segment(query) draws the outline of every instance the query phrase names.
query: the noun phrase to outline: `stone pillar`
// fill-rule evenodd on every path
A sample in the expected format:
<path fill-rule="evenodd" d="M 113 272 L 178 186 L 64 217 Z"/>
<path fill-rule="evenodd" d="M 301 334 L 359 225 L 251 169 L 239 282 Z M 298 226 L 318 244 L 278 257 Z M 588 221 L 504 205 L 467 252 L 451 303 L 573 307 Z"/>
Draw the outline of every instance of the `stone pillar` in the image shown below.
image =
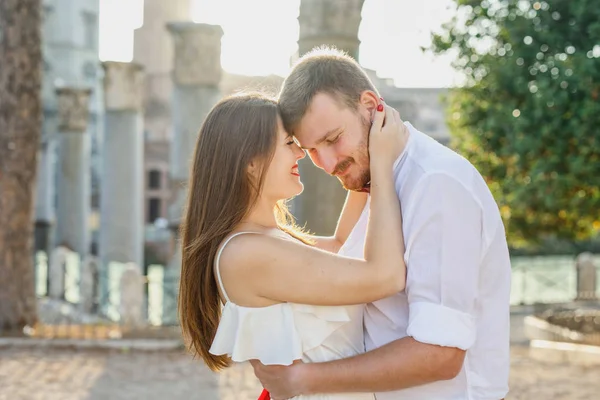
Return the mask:
<path fill-rule="evenodd" d="M 187 22 L 168 23 L 168 29 L 173 38 L 174 44 L 173 95 L 172 111 L 174 136 L 171 144 L 170 163 L 170 175 L 171 199 L 168 212 L 169 225 L 173 233 L 174 242 L 172 246 L 173 252 L 164 275 L 166 289 L 165 294 L 177 293 L 181 264 L 181 250 L 178 238 L 178 231 L 185 201 L 190 164 L 199 130 L 207 114 L 221 97 L 219 86 L 222 74 L 220 61 L 223 30 L 220 26 Z M 176 322 L 177 298 L 173 296 L 165 296 L 163 303 L 163 324 L 171 324 Z"/>
<path fill-rule="evenodd" d="M 79 308 L 81 312 L 88 314 L 92 313 L 96 304 L 97 298 L 98 274 L 98 262 L 96 258 L 91 255 L 81 262 L 79 289 L 80 287 L 80 301 Z"/>
<path fill-rule="evenodd" d="M 64 299 L 65 293 L 65 281 L 67 257 L 70 251 L 63 247 L 57 247 L 52 253 L 50 257 L 50 261 L 48 265 L 48 279 L 49 283 L 48 288 L 48 297 L 55 299 Z"/>
<path fill-rule="evenodd" d="M 120 280 L 120 303 L 119 307 L 120 319 L 120 323 L 125 326 L 131 328 L 139 327 L 145 324 L 146 320 L 144 313 L 144 289 L 145 283 L 144 276 L 142 275 L 140 266 L 132 263 L 128 263 L 125 268 Z"/>
<path fill-rule="evenodd" d="M 52 233 L 55 222 L 55 175 L 56 153 L 56 137 L 44 131 L 44 136 L 38 154 L 37 183 L 36 189 L 35 220 L 34 248 L 35 252 L 44 251 L 49 258 L 53 242 L 52 237 Z"/>
<path fill-rule="evenodd" d="M 91 213 L 93 218 L 97 212 L 96 206 L 99 195 L 100 155 L 98 150 L 102 143 L 103 99 L 101 84 L 102 78 L 99 54 L 98 28 L 100 0 L 69 1 L 57 0 L 42 0 L 43 23 L 42 30 L 43 34 L 42 47 L 44 64 L 42 94 L 44 113 L 42 124 L 43 133 L 53 133 L 56 137 L 57 115 L 58 106 L 55 91 L 56 86 L 65 87 L 89 87 L 92 91 L 88 104 L 90 114 L 86 129 L 86 135 L 90 137 L 90 160 L 91 170 L 90 181 Z M 58 180 L 60 165 L 56 163 L 53 183 Z M 95 237 L 93 223 L 90 227 L 91 238 Z M 56 233 L 54 228 L 52 244 L 56 245 Z"/>
<path fill-rule="evenodd" d="M 174 82 L 173 103 L 173 124 L 174 136 L 171 148 L 170 163 L 171 185 L 173 192 L 173 200 L 169 208 L 169 221 L 172 228 L 177 229 L 181 219 L 186 193 L 184 185 L 187 185 L 190 163 L 199 130 L 206 116 L 211 109 L 221 96 L 219 85 L 222 73 L 220 61 L 221 51 L 221 39 L 223 32 L 221 26 L 183 22 L 185 23 L 168 23 L 168 28 L 173 37 L 175 53 L 174 66 L 172 77 Z"/>
<path fill-rule="evenodd" d="M 53 243 L 55 223 L 55 189 L 56 185 L 55 174 L 56 152 L 56 140 L 55 136 L 50 136 L 46 128 L 47 122 L 42 127 L 42 137 L 40 146 L 38 152 L 38 161 L 36 177 L 34 237 L 35 272 L 36 292 L 37 290 L 39 277 L 38 252 L 45 252 L 46 260 L 50 260 Z M 45 287 L 48 291 L 48 283 L 46 279 Z"/>
<path fill-rule="evenodd" d="M 169 75 L 173 65 L 173 43 L 167 32 L 167 23 L 171 21 L 191 21 L 191 7 L 190 0 L 144 0 L 143 25 L 134 32 L 134 62 L 143 65 L 146 73 L 144 81 L 157 75 L 162 75 L 166 81 L 170 81 Z M 159 96 L 163 100 L 168 101 L 171 93 L 160 90 L 156 93 L 151 91 L 143 94 Z M 169 82 L 163 84 L 170 88 Z"/>
<path fill-rule="evenodd" d="M 358 31 L 361 20 L 361 13 L 364 0 L 301 0 L 299 18 L 299 38 L 298 43 L 300 56 L 317 46 L 324 45 L 330 45 L 345 51 L 358 61 L 360 40 L 358 38 Z"/>
<path fill-rule="evenodd" d="M 90 243 L 89 220 L 90 210 L 90 158 L 91 154 L 90 145 L 90 136 L 87 130 L 89 119 L 89 100 L 91 93 L 91 89 L 61 88 L 56 90 L 58 98 L 59 132 L 59 160 L 57 202 L 57 224 L 56 241 L 59 246 L 65 246 L 79 254 L 80 259 L 84 259 L 89 251 Z"/>
<path fill-rule="evenodd" d="M 315 47 L 322 45 L 329 45 L 345 51 L 357 60 L 360 42 L 358 38 L 358 30 L 361 20 L 361 11 L 364 0 L 302 0 L 300 5 L 299 24 L 299 55 L 301 56 Z M 323 171 L 314 166 L 308 156 L 299 163 L 300 171 L 304 185 L 304 192 L 293 200 L 292 211 L 300 225 L 305 225 L 312 232 L 321 235 L 333 235 L 346 196 L 346 192 L 341 185 L 337 178 L 329 176 Z"/>
<path fill-rule="evenodd" d="M 144 145 L 142 112 L 143 70 L 138 64 L 117 62 L 104 62 L 105 122 L 102 181 L 101 186 L 99 252 L 101 264 L 104 270 L 110 262 L 133 263 L 141 268 L 143 264 L 143 253 L 144 239 L 143 198 L 144 179 L 143 170 L 143 151 Z"/>
<path fill-rule="evenodd" d="M 145 111 L 144 120 L 144 128 L 148 135 L 147 141 L 160 142 L 170 141 L 170 135 L 172 126 L 171 115 L 171 100 L 173 89 L 171 75 L 174 57 L 173 41 L 167 31 L 167 23 L 171 21 L 191 21 L 191 0 L 144 0 L 144 9 L 143 26 L 134 31 L 134 62 L 141 64 L 144 68 L 145 76 L 144 107 Z"/>
<path fill-rule="evenodd" d="M 576 261 L 577 283 L 577 295 L 576 300 L 581 301 L 588 301 L 597 300 L 597 272 L 592 253 L 584 252 L 579 255 Z"/>

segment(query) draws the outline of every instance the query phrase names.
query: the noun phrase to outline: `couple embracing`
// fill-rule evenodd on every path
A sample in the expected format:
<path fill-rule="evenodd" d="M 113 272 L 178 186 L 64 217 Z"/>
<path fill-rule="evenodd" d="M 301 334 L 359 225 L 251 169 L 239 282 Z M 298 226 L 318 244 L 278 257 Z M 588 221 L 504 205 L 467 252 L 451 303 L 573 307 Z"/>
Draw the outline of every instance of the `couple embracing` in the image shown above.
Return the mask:
<path fill-rule="evenodd" d="M 501 400 L 508 393 L 510 262 L 503 224 L 496 204 L 483 178 L 468 161 L 415 128 L 382 100 L 372 82 L 354 59 L 334 49 L 320 48 L 300 58 L 284 82 L 277 100 L 258 93 L 229 96 L 214 106 L 201 127 L 194 154 L 182 227 L 182 268 L 179 296 L 180 323 L 189 347 L 215 372 L 235 362 L 250 361 L 256 374 L 272 399 L 423 400 Z M 333 237 L 313 236 L 296 226 L 284 203 L 304 190 L 297 162 L 307 155 L 316 166 L 337 177 L 349 192 Z"/>

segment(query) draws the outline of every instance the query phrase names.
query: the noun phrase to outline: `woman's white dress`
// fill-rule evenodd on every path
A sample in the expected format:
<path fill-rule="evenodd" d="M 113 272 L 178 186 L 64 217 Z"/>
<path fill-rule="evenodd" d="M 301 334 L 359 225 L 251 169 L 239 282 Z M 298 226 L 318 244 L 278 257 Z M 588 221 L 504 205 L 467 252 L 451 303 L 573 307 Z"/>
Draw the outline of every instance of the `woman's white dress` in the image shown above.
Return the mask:
<path fill-rule="evenodd" d="M 239 232 L 228 237 L 221 246 L 215 258 L 215 271 L 223 295 L 226 301 L 216 335 L 210 350 L 211 354 L 220 355 L 227 354 L 236 362 L 242 362 L 256 358 L 266 365 L 290 365 L 295 360 L 301 360 L 305 362 L 323 362 L 350 357 L 364 352 L 363 325 L 363 305 L 349 306 L 317 306 L 289 303 L 281 303 L 265 307 L 256 308 L 239 306 L 230 301 L 223 286 L 219 269 L 219 260 L 224 247 L 232 238 L 241 234 L 255 232 Z M 375 395 L 364 393 L 299 396 L 293 399 L 312 400 L 373 400 Z"/>

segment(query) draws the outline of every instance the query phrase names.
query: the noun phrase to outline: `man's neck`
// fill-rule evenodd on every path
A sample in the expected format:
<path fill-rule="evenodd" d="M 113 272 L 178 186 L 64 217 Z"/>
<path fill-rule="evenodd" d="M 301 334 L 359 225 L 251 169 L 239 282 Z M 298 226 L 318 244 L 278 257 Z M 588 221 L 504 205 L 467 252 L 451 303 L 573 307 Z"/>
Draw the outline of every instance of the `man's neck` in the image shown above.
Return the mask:
<path fill-rule="evenodd" d="M 361 189 L 357 190 L 359 192 L 366 193 L 370 193 L 370 187 L 371 183 L 369 180 Z"/>

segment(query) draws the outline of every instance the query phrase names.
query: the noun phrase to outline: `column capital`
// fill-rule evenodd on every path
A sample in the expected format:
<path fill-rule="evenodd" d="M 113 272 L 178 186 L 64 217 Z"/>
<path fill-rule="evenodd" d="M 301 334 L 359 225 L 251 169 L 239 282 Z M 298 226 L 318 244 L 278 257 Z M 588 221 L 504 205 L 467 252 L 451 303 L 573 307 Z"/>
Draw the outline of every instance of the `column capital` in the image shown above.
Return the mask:
<path fill-rule="evenodd" d="M 299 19 L 299 53 L 302 55 L 318 45 L 330 45 L 346 52 L 357 60 L 360 41 L 358 37 L 358 31 L 361 20 L 361 14 L 364 0 L 301 0 Z"/>
<path fill-rule="evenodd" d="M 105 107 L 107 111 L 122 111 L 126 110 L 141 111 L 143 107 L 144 73 L 144 68 L 139 64 L 122 62 L 109 61 L 101 63 L 105 71 L 104 82 L 104 93 Z"/>
<path fill-rule="evenodd" d="M 58 100 L 58 128 L 60 132 L 77 132 L 81 133 L 86 132 L 89 121 L 89 100 L 93 90 L 86 88 L 62 87 L 56 89 L 56 93 Z"/>
<path fill-rule="evenodd" d="M 221 26 L 189 22 L 174 22 L 167 24 L 167 28 L 171 34 L 174 42 L 174 62 L 173 79 L 176 84 L 186 86 L 200 85 L 218 87 L 222 74 L 220 59 L 221 55 L 221 40 L 223 33 Z"/>

